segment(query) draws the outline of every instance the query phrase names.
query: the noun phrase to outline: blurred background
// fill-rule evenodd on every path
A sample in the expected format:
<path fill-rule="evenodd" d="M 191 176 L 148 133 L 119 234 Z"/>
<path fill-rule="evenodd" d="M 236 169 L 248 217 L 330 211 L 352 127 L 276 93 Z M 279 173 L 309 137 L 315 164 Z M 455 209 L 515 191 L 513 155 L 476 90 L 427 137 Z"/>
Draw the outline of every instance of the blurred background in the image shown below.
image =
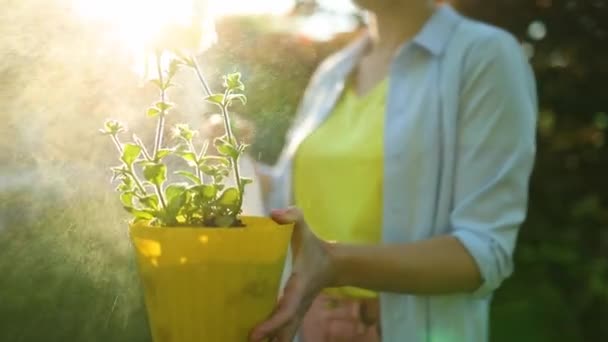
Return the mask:
<path fill-rule="evenodd" d="M 0 0 L 0 269 L 0 342 L 76 341 L 150 341 L 144 307 L 127 235 L 126 219 L 110 183 L 109 167 L 117 163 L 111 143 L 96 132 L 106 118 L 113 117 L 127 122 L 147 142 L 155 124 L 144 116 L 144 109 L 157 98 L 157 90 L 147 82 L 141 47 L 142 36 L 171 14 L 180 15 L 180 1 L 173 2 L 176 13 L 146 10 L 158 1 L 30 0 Z M 608 145 L 608 0 L 457 0 L 452 3 L 466 15 L 503 27 L 518 37 L 537 74 L 540 102 L 537 162 L 532 182 L 529 218 L 522 230 L 516 255 L 516 272 L 495 295 L 492 316 L 492 341 L 608 341 Z M 347 43 L 361 29 L 365 18 L 348 1 L 264 0 L 211 0 L 219 40 L 198 58 L 213 87 L 219 88 L 218 77 L 226 72 L 241 71 L 247 87 L 248 105 L 236 110 L 254 129 L 251 157 L 271 165 L 282 148 L 285 133 L 310 75 L 321 60 Z M 203 128 L 209 110 L 200 104 L 200 90 L 195 78 L 179 74 L 181 88 L 170 95 L 180 106 L 169 122 L 190 121 Z"/>

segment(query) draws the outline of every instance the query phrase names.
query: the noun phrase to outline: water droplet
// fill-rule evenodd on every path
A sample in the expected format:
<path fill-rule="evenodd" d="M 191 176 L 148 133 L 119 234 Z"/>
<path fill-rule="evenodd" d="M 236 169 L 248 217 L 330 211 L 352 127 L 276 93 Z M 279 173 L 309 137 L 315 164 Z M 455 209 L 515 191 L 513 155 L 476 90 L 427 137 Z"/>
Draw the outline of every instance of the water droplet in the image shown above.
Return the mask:
<path fill-rule="evenodd" d="M 534 57 L 535 51 L 534 45 L 528 42 L 525 42 L 521 44 L 522 49 L 525 55 L 530 59 Z"/>
<path fill-rule="evenodd" d="M 594 122 L 595 126 L 599 129 L 607 129 L 608 127 L 608 114 L 603 112 L 597 112 L 594 118 Z"/>
<path fill-rule="evenodd" d="M 547 33 L 547 29 L 545 24 L 541 21 L 537 20 L 531 23 L 528 28 L 528 34 L 532 39 L 537 40 L 541 40 L 545 37 Z"/>
<path fill-rule="evenodd" d="M 552 52 L 549 58 L 549 62 L 552 67 L 559 68 L 563 68 L 568 66 L 568 61 L 564 55 L 561 51 L 555 50 L 557 51 Z"/>

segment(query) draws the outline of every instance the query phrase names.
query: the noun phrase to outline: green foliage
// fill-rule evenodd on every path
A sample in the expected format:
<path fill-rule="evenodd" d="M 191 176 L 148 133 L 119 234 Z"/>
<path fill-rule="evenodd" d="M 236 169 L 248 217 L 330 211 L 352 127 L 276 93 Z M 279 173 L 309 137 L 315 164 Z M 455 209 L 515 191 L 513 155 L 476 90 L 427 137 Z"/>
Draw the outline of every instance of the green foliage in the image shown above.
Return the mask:
<path fill-rule="evenodd" d="M 121 182 L 116 189 L 120 194 L 120 200 L 126 210 L 132 215 L 134 220 L 145 220 L 160 226 L 213 226 L 228 227 L 241 225 L 238 219 L 241 209 L 245 187 L 251 180 L 240 177 L 238 162 L 247 145 L 238 143 L 232 131 L 229 115 L 229 109 L 235 100 L 246 103 L 246 96 L 239 92 L 245 89 L 240 73 L 234 73 L 223 76 L 224 94 L 210 94 L 204 99 L 220 108 L 227 132 L 223 136 L 214 140 L 219 156 L 206 155 L 208 142 L 204 141 L 198 153 L 193 142 L 198 133 L 185 124 L 177 124 L 173 129 L 173 136 L 177 141 L 177 145 L 169 147 L 160 146 L 163 139 L 164 116 L 175 105 L 167 101 L 166 91 L 180 66 L 184 65 L 192 68 L 200 74 L 198 67 L 194 59 L 180 57 L 171 61 L 167 71 L 159 70 L 158 79 L 152 80 L 159 90 L 161 99 L 148 108 L 146 116 L 158 119 L 158 126 L 153 155 L 149 154 L 143 142 L 137 136 L 133 136 L 134 143 L 121 144 L 118 135 L 125 130 L 117 121 L 111 120 L 106 121 L 102 133 L 111 137 L 121 155 L 120 159 L 123 164 L 112 169 L 114 175 L 112 180 Z M 179 169 L 171 172 L 186 179 L 188 183 L 167 183 L 168 168 L 162 159 L 174 156 L 184 161 L 191 170 Z M 238 187 L 224 189 L 223 181 L 232 173 Z M 143 177 L 143 182 L 139 178 L 140 172 Z M 157 57 L 160 64 L 162 55 Z M 142 171 L 135 171 L 136 166 Z"/>
<path fill-rule="evenodd" d="M 126 166 L 130 167 L 137 159 L 141 153 L 142 149 L 138 145 L 132 144 L 125 144 L 123 148 L 123 153 L 121 159 L 125 164 Z"/>
<path fill-rule="evenodd" d="M 174 130 L 174 137 L 182 139 L 184 142 L 188 143 L 192 141 L 197 132 L 192 130 L 187 124 L 176 124 Z"/>
<path fill-rule="evenodd" d="M 224 102 L 225 97 L 224 94 L 213 94 L 206 97 L 205 98 L 206 101 L 210 103 L 218 105 L 222 105 Z"/>
<path fill-rule="evenodd" d="M 147 163 L 143 168 L 143 172 L 144 178 L 152 184 L 158 186 L 162 186 L 166 179 L 166 175 L 167 171 L 166 165 L 159 163 Z"/>
<path fill-rule="evenodd" d="M 101 134 L 108 135 L 115 135 L 124 131 L 125 129 L 123 125 L 119 122 L 115 120 L 107 120 L 104 124 L 103 128 L 99 130 Z"/>
<path fill-rule="evenodd" d="M 154 107 L 149 107 L 146 113 L 149 117 L 155 117 L 161 114 L 161 112 L 158 108 Z"/>

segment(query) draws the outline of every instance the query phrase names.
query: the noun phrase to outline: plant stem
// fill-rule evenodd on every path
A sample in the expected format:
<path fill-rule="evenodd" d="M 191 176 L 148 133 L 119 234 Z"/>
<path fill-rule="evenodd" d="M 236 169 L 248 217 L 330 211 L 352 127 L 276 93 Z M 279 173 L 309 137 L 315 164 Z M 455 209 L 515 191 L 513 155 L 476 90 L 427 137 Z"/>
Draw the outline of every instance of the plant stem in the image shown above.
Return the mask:
<path fill-rule="evenodd" d="M 132 165 L 126 165 L 128 170 L 128 172 L 131 177 L 142 194 L 143 196 L 147 196 L 147 192 L 138 178 L 133 169 Z M 122 155 L 123 151 L 122 145 L 119 140 L 116 134 L 112 134 L 111 136 L 112 140 L 114 143 L 120 154 Z"/>
<path fill-rule="evenodd" d="M 165 108 L 163 104 L 161 110 L 159 117 L 156 134 L 154 147 L 153 154 L 153 159 L 157 161 L 158 152 L 160 149 L 162 144 L 164 128 L 165 118 Z M 156 55 L 156 62 L 160 85 L 160 89 L 161 101 L 164 105 L 165 101 L 165 90 L 163 78 L 162 65 L 162 52 L 158 52 Z M 166 209 L 166 204 L 162 190 L 161 185 L 155 185 L 156 192 L 160 202 L 163 208 Z"/>
<path fill-rule="evenodd" d="M 142 150 L 142 152 L 147 161 L 153 161 L 153 159 L 148 152 L 143 142 L 143 141 L 136 136 L 134 134 L 133 138 L 136 143 Z"/>
<path fill-rule="evenodd" d="M 167 206 L 163 195 L 161 186 L 159 185 L 155 185 L 156 192 L 162 207 L 166 209 Z"/>
<path fill-rule="evenodd" d="M 204 89 L 208 96 L 211 96 L 212 94 L 211 90 L 201 71 L 197 61 L 194 55 L 192 55 L 191 58 L 193 64 L 193 68 L 194 68 L 199 79 Z"/>
<path fill-rule="evenodd" d="M 238 208 L 241 208 L 243 200 L 243 190 L 241 182 L 240 171 L 238 163 L 238 157 L 231 158 L 235 179 L 235 180 L 239 194 L 239 203 Z M 230 144 L 236 143 L 236 140 L 233 135 L 231 128 L 229 117 L 228 109 L 226 104 L 221 106 L 222 111 L 222 115 L 224 119 L 224 123 L 227 136 Z M 226 91 L 225 98 L 228 94 L 228 91 Z"/>
<path fill-rule="evenodd" d="M 241 183 L 240 172 L 238 162 L 238 157 L 236 158 L 231 158 L 232 163 L 235 177 L 236 184 L 239 192 L 239 203 L 238 208 L 242 208 L 243 196 L 243 189 Z M 222 116 L 224 120 L 224 125 L 226 133 L 231 144 L 235 141 L 231 128 L 228 112 L 227 104 L 223 103 L 225 104 L 221 105 Z M 193 66 L 200 81 L 204 89 L 208 96 L 212 96 L 212 92 L 201 71 L 197 61 L 194 55 L 192 55 L 191 58 Z M 226 99 L 228 95 L 228 90 L 227 88 L 224 95 L 224 99 Z"/>
<path fill-rule="evenodd" d="M 112 141 L 122 157 L 123 151 L 123 149 L 121 143 L 120 143 L 116 134 L 111 134 Z"/>
<path fill-rule="evenodd" d="M 198 160 L 200 158 L 198 157 L 195 149 L 193 143 L 192 145 L 192 141 L 188 141 L 189 148 L 196 157 L 197 161 L 196 162 L 195 171 L 196 169 L 196 175 L 201 183 L 201 184 L 205 183 L 203 182 L 202 173 L 200 169 L 199 162 Z"/>
<path fill-rule="evenodd" d="M 143 196 L 147 196 L 147 192 L 143 186 L 141 182 L 138 178 L 133 169 L 132 166 L 127 166 L 130 175 L 133 180 L 142 194 Z"/>
<path fill-rule="evenodd" d="M 165 110 L 163 105 L 159 117 L 156 134 L 153 155 L 154 160 L 156 160 L 158 151 L 161 147 L 163 138 L 164 125 L 165 121 Z M 160 89 L 161 102 L 165 104 L 165 93 L 163 77 L 162 68 L 162 52 L 158 52 L 156 55 L 157 59 L 156 63 L 159 80 L 161 86 Z"/>
<path fill-rule="evenodd" d="M 224 119 L 224 124 L 225 130 L 227 135 L 230 140 L 230 143 L 232 143 L 234 136 L 231 125 L 228 109 L 228 104 L 226 99 L 227 99 L 230 94 L 230 92 L 227 88 L 224 94 L 224 103 L 221 105 L 222 109 L 222 115 Z"/>
<path fill-rule="evenodd" d="M 201 71 L 195 56 L 192 55 L 191 58 L 193 66 L 200 81 L 204 89 L 208 96 L 212 95 L 212 92 Z M 224 120 L 224 125 L 226 133 L 231 144 L 234 141 L 229 119 L 227 105 L 221 105 L 222 116 Z M 240 194 L 241 190 L 240 174 L 238 166 L 238 160 L 235 158 L 231 158 L 236 179 L 236 183 Z M 225 98 L 227 97 L 228 91 L 227 89 L 225 93 Z"/>

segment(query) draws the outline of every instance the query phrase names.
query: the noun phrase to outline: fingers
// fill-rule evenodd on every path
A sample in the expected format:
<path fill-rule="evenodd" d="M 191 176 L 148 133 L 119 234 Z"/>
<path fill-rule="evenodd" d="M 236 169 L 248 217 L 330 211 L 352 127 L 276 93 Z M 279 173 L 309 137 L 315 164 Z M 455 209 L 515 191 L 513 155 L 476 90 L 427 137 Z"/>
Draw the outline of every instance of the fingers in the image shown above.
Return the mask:
<path fill-rule="evenodd" d="M 250 337 L 250 341 L 256 342 L 258 341 L 262 341 L 272 336 L 279 337 L 278 333 L 282 334 L 285 329 L 284 328 L 289 325 L 290 320 L 293 316 L 288 309 L 280 309 L 268 320 L 257 327 L 253 330 Z"/>
<path fill-rule="evenodd" d="M 355 302 L 347 302 L 343 301 L 343 302 L 336 304 L 330 308 L 326 308 L 322 313 L 324 319 L 329 320 L 348 320 L 355 321 L 359 319 L 359 304 Z"/>
<path fill-rule="evenodd" d="M 278 332 L 274 335 L 274 338 L 270 341 L 277 342 L 292 342 L 294 338 L 297 333 L 300 322 L 299 320 L 295 320 L 291 321 Z"/>
<path fill-rule="evenodd" d="M 274 221 L 280 224 L 286 224 L 295 223 L 294 232 L 292 236 L 292 253 L 298 256 L 302 240 L 309 234 L 309 229 L 304 219 L 302 212 L 297 207 L 291 207 L 286 209 L 279 209 L 271 211 L 271 216 Z"/>
<path fill-rule="evenodd" d="M 292 276 L 286 285 L 285 292 L 279 302 L 275 311 L 268 320 L 264 322 L 254 329 L 250 336 L 250 341 L 261 341 L 272 336 L 279 341 L 284 341 L 280 338 L 286 338 L 293 331 L 294 335 L 297 328 L 297 317 L 298 309 L 302 301 L 302 292 L 298 287 L 296 277 Z M 289 342 L 292 340 L 284 340 Z"/>
<path fill-rule="evenodd" d="M 302 212 L 298 208 L 294 207 L 291 207 L 286 209 L 276 209 L 271 212 L 271 216 L 273 220 L 280 224 L 286 224 L 290 223 L 303 224 L 304 220 Z"/>

